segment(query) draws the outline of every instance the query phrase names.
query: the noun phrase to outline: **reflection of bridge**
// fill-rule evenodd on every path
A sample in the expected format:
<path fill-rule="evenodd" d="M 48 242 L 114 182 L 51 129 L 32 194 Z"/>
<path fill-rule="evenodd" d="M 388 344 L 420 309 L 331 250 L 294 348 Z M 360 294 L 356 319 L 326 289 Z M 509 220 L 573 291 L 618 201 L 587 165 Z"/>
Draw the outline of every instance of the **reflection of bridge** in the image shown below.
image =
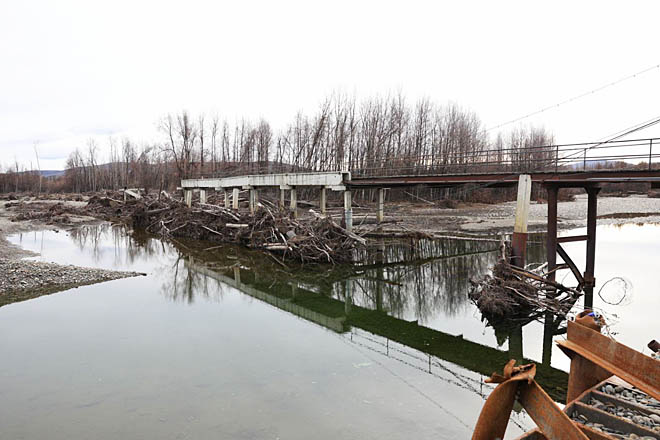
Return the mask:
<path fill-rule="evenodd" d="M 345 302 L 310 290 L 294 283 L 290 284 L 291 290 L 285 293 L 277 289 L 269 289 L 266 281 L 262 287 L 259 282 L 248 283 L 241 279 L 241 271 L 239 267 L 225 269 L 223 273 L 190 259 L 185 261 L 188 269 L 212 278 L 222 283 L 233 287 L 248 295 L 294 315 L 336 332 L 342 333 L 354 327 L 463 367 L 469 370 L 488 376 L 511 358 L 509 353 L 464 339 L 461 335 L 456 336 L 421 326 L 416 322 L 411 322 L 396 318 L 381 311 L 373 310 L 353 304 L 349 288 Z M 537 378 L 552 397 L 562 402 L 565 398 L 567 379 L 567 373 L 548 366 L 540 365 Z M 244 273 L 244 277 L 252 274 Z"/>

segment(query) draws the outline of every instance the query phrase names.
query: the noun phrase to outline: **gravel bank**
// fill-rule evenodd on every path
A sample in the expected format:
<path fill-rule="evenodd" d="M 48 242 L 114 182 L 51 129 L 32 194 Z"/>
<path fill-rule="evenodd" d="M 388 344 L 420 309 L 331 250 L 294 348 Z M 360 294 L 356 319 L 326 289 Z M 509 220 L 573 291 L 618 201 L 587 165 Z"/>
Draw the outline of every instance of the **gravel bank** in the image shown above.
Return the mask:
<path fill-rule="evenodd" d="M 43 295 L 90 284 L 129 277 L 145 275 L 137 272 L 123 272 L 50 263 L 21 260 L 0 259 L 0 306 L 37 297 Z"/>
<path fill-rule="evenodd" d="M 485 233 L 512 232 L 515 218 L 516 202 L 508 202 L 493 205 L 477 204 L 462 206 L 456 209 L 448 209 L 429 206 L 401 204 L 385 206 L 386 219 L 396 220 L 398 224 L 410 229 L 431 232 L 444 232 L 448 231 L 484 234 Z M 660 223 L 660 198 L 650 198 L 640 195 L 625 197 L 598 197 L 598 224 Z M 558 228 L 563 229 L 572 229 L 586 226 L 587 201 L 586 195 L 578 195 L 573 202 L 559 202 L 558 207 Z M 545 231 L 547 226 L 547 204 L 531 202 L 528 224 L 530 231 Z M 353 223 L 359 224 L 360 220 L 356 218 Z"/>
<path fill-rule="evenodd" d="M 55 227 L 38 221 L 20 221 L 12 222 L 9 218 L 15 214 L 5 208 L 5 202 L 0 202 L 0 306 L 86 285 L 123 278 L 144 275 L 136 272 L 124 272 L 32 261 L 20 259 L 36 254 L 10 244 L 4 237 L 11 234 L 36 230 L 51 229 Z M 76 227 L 80 225 L 99 221 L 90 217 L 78 217 L 70 216 L 70 223 L 65 228 Z M 87 202 L 71 201 L 65 202 L 74 206 L 84 206 Z M 57 203 L 62 201 L 41 201 L 39 203 Z M 58 230 L 64 225 L 57 225 Z"/>

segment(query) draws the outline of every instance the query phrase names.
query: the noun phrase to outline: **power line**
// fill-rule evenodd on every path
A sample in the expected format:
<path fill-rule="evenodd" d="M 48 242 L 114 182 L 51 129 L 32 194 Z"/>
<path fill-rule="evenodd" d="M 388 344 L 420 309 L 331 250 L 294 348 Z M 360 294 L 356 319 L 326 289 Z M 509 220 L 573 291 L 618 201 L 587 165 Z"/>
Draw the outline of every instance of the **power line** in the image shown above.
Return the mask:
<path fill-rule="evenodd" d="M 616 85 L 620 83 L 637 77 L 650 71 L 660 68 L 660 64 L 658 64 L 615 81 L 601 86 L 573 97 L 535 111 L 500 124 L 486 129 L 486 132 L 520 121 L 544 112 L 574 101 L 584 97 Z"/>

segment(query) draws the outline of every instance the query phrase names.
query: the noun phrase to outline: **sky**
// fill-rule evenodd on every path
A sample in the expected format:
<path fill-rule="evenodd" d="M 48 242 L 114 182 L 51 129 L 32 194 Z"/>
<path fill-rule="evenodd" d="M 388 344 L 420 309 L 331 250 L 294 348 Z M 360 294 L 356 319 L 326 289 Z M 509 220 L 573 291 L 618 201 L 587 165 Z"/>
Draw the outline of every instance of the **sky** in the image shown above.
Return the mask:
<path fill-rule="evenodd" d="M 232 123 L 239 118 L 270 120 L 275 131 L 283 128 L 300 111 L 313 113 L 325 97 L 335 90 L 363 97 L 400 91 L 412 102 L 424 96 L 440 104 L 454 102 L 477 113 L 486 127 L 492 127 L 660 64 L 659 2 L 655 1 L 399 1 L 178 1 L 23 1 L 0 0 L 0 167 L 17 162 L 36 169 L 35 143 L 44 169 L 63 169 L 68 153 L 94 139 L 103 155 L 107 152 L 108 139 L 127 136 L 139 142 L 159 140 L 157 121 L 165 114 L 181 111 L 215 113 Z M 595 141 L 660 115 L 660 67 L 521 122 L 548 128 L 560 143 Z M 634 135 L 638 137 L 660 136 L 660 125 Z"/>

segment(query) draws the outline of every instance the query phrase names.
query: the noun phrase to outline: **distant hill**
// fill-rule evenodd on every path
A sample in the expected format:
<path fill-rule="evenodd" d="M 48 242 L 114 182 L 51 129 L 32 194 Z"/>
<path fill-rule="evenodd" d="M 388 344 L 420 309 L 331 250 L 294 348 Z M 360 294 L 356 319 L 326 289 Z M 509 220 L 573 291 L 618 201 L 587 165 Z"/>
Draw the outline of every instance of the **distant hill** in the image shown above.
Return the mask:
<path fill-rule="evenodd" d="M 43 177 L 57 177 L 61 176 L 65 174 L 65 171 L 63 170 L 43 170 L 42 169 L 41 174 Z"/>

